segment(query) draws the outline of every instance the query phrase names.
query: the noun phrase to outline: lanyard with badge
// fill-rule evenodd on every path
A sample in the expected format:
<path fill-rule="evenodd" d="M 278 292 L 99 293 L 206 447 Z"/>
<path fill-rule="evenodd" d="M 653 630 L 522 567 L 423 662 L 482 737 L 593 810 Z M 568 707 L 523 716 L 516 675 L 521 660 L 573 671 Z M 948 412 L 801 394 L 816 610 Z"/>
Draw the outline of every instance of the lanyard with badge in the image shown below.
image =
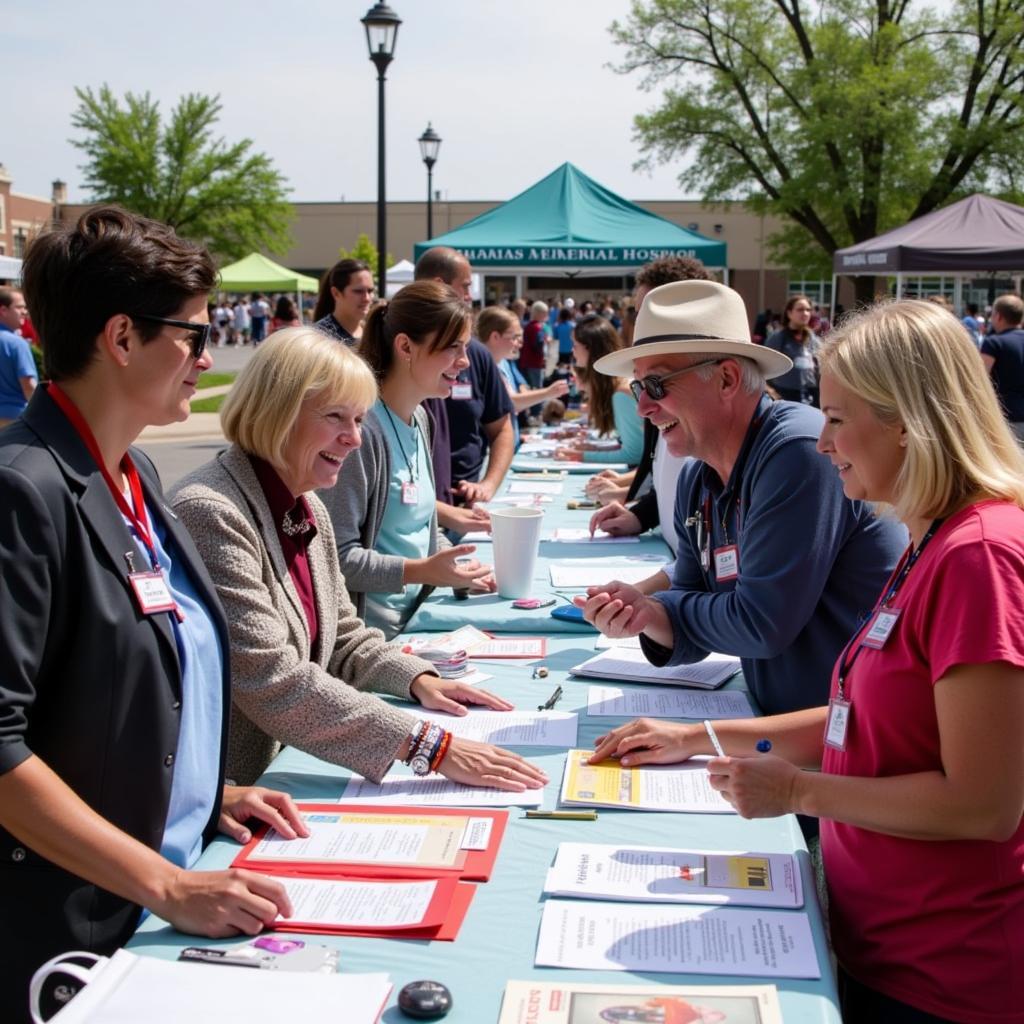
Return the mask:
<path fill-rule="evenodd" d="M 400 436 L 393 416 L 387 405 L 382 403 L 390 423 L 394 436 L 408 468 L 410 476 L 410 481 L 401 483 L 401 503 L 406 506 L 415 506 L 418 502 L 418 489 L 416 465 L 418 461 L 418 440 L 414 452 L 414 460 L 410 460 L 409 456 L 406 452 Z M 414 422 L 414 430 L 417 429 Z"/>
<path fill-rule="evenodd" d="M 184 621 L 184 615 L 171 594 L 166 578 L 159 562 L 148 519 L 140 479 L 130 455 L 126 452 L 121 461 L 120 467 L 128 482 L 130 504 L 107 470 L 95 436 L 79 410 L 57 384 L 51 382 L 48 386 L 48 393 L 75 429 L 98 467 L 118 509 L 133 528 L 149 554 L 152 567 L 150 572 L 136 572 L 134 566 L 134 552 L 125 552 L 124 556 L 128 570 L 128 579 L 142 613 L 148 615 L 173 611 L 179 622 Z"/>
<path fill-rule="evenodd" d="M 840 657 L 837 674 L 837 693 L 829 702 L 824 742 L 828 746 L 840 751 L 846 750 L 847 733 L 852 713 L 852 699 L 846 691 L 847 680 L 861 651 L 866 647 L 876 650 L 882 650 L 890 638 L 903 609 L 891 607 L 891 603 L 930 540 L 944 520 L 935 519 L 917 547 L 907 552 L 891 583 L 869 619 L 863 637 L 859 629 L 847 644 Z"/>
<path fill-rule="evenodd" d="M 738 538 L 740 530 L 741 502 L 741 481 L 745 465 L 758 434 L 766 419 L 769 409 L 754 420 L 739 456 L 733 473 L 735 498 L 737 543 L 730 543 L 728 524 L 731 512 L 731 501 L 722 512 L 721 522 L 725 543 L 713 550 L 715 582 L 729 582 L 739 578 L 739 565 Z M 712 517 L 712 503 L 710 494 L 705 485 L 702 489 L 701 507 L 691 516 L 687 518 L 685 525 L 696 528 L 695 538 L 702 569 L 706 574 L 710 569 L 712 556 L 711 544 L 713 532 Z"/>

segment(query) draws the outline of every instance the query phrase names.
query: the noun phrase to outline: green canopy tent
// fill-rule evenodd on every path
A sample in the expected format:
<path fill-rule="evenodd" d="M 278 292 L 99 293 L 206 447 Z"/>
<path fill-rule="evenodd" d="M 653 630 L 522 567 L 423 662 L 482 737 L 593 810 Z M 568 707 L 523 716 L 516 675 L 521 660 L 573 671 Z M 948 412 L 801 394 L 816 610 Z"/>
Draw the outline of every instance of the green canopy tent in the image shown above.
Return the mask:
<path fill-rule="evenodd" d="M 320 283 L 314 278 L 298 273 L 283 266 L 258 253 L 252 253 L 238 261 L 221 268 L 219 289 L 230 292 L 240 292 L 295 293 L 300 317 L 302 309 L 300 292 L 318 293 Z"/>
<path fill-rule="evenodd" d="M 560 276 L 629 274 L 651 260 L 668 254 L 699 258 L 708 268 L 726 269 L 726 244 L 699 235 L 650 212 L 607 189 L 567 162 L 525 191 L 454 230 L 414 246 L 416 260 L 432 246 L 448 246 L 464 254 L 474 269 L 491 274 L 532 274 L 538 276 Z"/>

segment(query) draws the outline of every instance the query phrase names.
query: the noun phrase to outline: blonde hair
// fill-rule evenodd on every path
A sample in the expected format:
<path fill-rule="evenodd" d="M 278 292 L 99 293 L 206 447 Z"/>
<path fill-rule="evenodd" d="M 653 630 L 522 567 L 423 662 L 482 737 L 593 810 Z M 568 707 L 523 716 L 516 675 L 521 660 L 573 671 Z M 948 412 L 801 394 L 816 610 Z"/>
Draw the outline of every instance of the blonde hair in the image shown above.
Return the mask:
<path fill-rule="evenodd" d="M 1024 456 L 1006 422 L 978 350 L 962 325 L 944 309 L 927 301 L 883 302 L 851 317 L 827 338 L 819 357 L 822 373 L 830 374 L 840 385 L 866 401 L 881 422 L 902 425 L 906 436 L 906 455 L 897 477 L 893 510 L 901 520 L 943 518 L 968 501 L 994 497 L 1024 506 Z"/>
<path fill-rule="evenodd" d="M 238 376 L 221 409 L 221 425 L 226 438 L 247 452 L 262 458 L 279 470 L 285 468 L 284 451 L 304 401 L 311 400 L 323 405 L 349 405 L 366 411 L 377 399 L 377 387 L 371 368 L 344 344 L 311 327 L 295 327 L 278 330 L 257 349 Z"/>

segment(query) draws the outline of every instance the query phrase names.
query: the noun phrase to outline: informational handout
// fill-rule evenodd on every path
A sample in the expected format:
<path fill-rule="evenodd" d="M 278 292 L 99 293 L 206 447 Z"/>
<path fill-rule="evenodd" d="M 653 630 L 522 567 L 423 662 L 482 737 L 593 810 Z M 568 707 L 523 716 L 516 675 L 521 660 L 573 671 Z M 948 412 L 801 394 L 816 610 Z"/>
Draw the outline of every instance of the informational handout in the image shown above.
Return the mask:
<path fill-rule="evenodd" d="M 817 978 L 821 976 L 807 914 L 795 911 L 759 910 L 551 899 L 544 904 L 535 960 L 535 965 L 592 970 L 743 975 L 754 977 L 791 978 Z"/>
<path fill-rule="evenodd" d="M 642 651 L 627 649 L 608 649 L 569 670 L 574 676 L 713 689 L 722 685 L 741 668 L 740 658 L 711 652 L 703 661 L 681 665 L 660 667 L 650 664 Z"/>
<path fill-rule="evenodd" d="M 305 838 L 286 839 L 273 829 L 249 852 L 249 863 L 272 866 L 274 862 L 327 862 L 400 865 L 422 867 L 452 868 L 458 865 L 463 834 L 467 823 L 466 817 L 419 817 L 407 814 L 361 816 L 350 813 L 326 813 L 319 811 L 301 813 L 310 835 Z"/>
<path fill-rule="evenodd" d="M 592 473 L 596 467 L 594 463 L 565 461 L 529 456 L 520 456 L 518 452 L 511 468 L 515 472 L 532 472 L 541 470 L 564 471 L 570 473 Z M 625 472 L 629 468 L 626 463 L 610 463 L 600 462 L 600 468 L 618 472 Z"/>
<path fill-rule="evenodd" d="M 754 713 L 744 692 L 735 690 L 712 692 L 697 692 L 680 688 L 650 687 L 625 688 L 612 686 L 590 686 L 588 692 L 588 714 L 592 717 L 606 717 L 627 718 L 645 717 L 658 718 L 725 719 L 754 717 Z"/>
<path fill-rule="evenodd" d="M 663 1024 L 782 1024 L 783 1020 L 775 985 L 739 986 L 656 985 L 650 982 L 625 986 L 604 985 L 587 983 L 547 982 L 533 979 L 507 981 L 498 1024 L 603 1024 L 609 1022 L 655 1022 Z"/>
<path fill-rule="evenodd" d="M 528 480 L 512 480 L 506 492 L 512 495 L 523 494 L 535 494 L 558 495 L 563 494 L 564 484 L 558 480 L 546 481 L 532 478 Z"/>
<path fill-rule="evenodd" d="M 503 746 L 546 746 L 560 748 L 575 747 L 577 740 L 578 715 L 573 712 L 543 711 L 518 711 L 498 712 L 472 706 L 463 717 L 432 711 L 417 709 L 417 717 L 436 722 L 457 736 Z"/>
<path fill-rule="evenodd" d="M 638 555 L 614 558 L 580 558 L 567 562 L 552 562 L 549 567 L 551 582 L 554 587 L 565 589 L 582 589 L 592 586 L 601 586 L 616 580 L 626 583 L 635 584 L 653 575 L 666 564 L 663 555 Z"/>
<path fill-rule="evenodd" d="M 340 802 L 357 802 L 372 805 L 401 805 L 491 807 L 515 806 L 540 807 L 543 800 L 543 789 L 512 792 L 491 788 L 464 785 L 436 775 L 426 777 L 406 776 L 389 777 L 377 784 L 358 776 L 350 777 Z"/>
<path fill-rule="evenodd" d="M 687 850 L 663 846 L 622 846 L 564 842 L 559 845 L 555 860 L 547 875 L 544 891 L 555 896 L 636 902 L 689 903 L 787 908 L 798 908 L 804 904 L 799 868 L 794 855 L 751 852 L 719 852 Z"/>
<path fill-rule="evenodd" d="M 671 765 L 650 765 L 628 768 L 613 759 L 593 765 L 587 763 L 593 751 L 571 749 L 567 754 L 560 800 L 565 804 L 616 808 L 698 813 L 736 813 L 733 807 L 715 790 L 711 788 L 705 765 L 708 758 L 693 758 L 683 764 Z"/>
<path fill-rule="evenodd" d="M 592 536 L 590 529 L 583 527 L 579 528 L 559 527 L 553 531 L 550 540 L 554 542 L 565 543 L 583 543 L 608 545 L 631 544 L 639 543 L 639 537 L 635 535 L 617 536 L 601 531 L 596 532 Z"/>
<path fill-rule="evenodd" d="M 274 876 L 285 888 L 294 910 L 289 921 L 331 927 L 365 929 L 389 929 L 412 928 L 424 922 L 439 882 L 433 879 L 398 882 L 336 880 L 285 876 Z"/>

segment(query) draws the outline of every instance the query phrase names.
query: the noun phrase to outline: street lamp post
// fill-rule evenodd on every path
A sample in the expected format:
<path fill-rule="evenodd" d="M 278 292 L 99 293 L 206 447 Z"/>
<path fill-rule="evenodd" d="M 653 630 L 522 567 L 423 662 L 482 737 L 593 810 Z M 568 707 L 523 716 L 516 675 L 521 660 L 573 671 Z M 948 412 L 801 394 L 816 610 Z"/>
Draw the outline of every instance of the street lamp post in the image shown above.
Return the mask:
<path fill-rule="evenodd" d="M 385 72 L 393 57 L 397 34 L 401 20 L 387 4 L 378 1 L 361 20 L 365 29 L 370 60 L 375 64 L 378 75 L 378 185 L 377 218 L 378 274 L 377 284 L 378 294 L 386 294 L 387 245 L 386 232 L 387 213 L 386 208 L 385 115 Z"/>
<path fill-rule="evenodd" d="M 433 239 L 432 204 L 432 169 L 437 160 L 442 140 L 432 128 L 429 122 L 427 128 L 418 140 L 422 159 L 427 168 L 427 240 Z"/>

